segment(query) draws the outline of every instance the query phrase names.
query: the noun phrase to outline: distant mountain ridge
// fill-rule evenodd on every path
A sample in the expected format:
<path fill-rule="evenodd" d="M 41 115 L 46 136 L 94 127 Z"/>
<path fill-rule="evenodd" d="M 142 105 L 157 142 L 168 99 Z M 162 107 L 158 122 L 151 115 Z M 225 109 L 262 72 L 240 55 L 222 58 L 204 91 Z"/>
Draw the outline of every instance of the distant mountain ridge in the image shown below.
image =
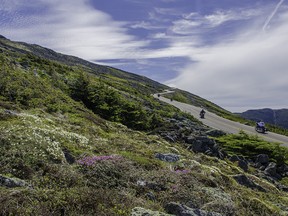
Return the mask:
<path fill-rule="evenodd" d="M 253 121 L 262 120 L 268 123 L 279 126 L 284 128 L 288 128 L 288 109 L 275 109 L 266 108 L 262 109 L 248 110 L 242 113 L 239 113 L 240 116 L 246 119 L 253 120 Z"/>

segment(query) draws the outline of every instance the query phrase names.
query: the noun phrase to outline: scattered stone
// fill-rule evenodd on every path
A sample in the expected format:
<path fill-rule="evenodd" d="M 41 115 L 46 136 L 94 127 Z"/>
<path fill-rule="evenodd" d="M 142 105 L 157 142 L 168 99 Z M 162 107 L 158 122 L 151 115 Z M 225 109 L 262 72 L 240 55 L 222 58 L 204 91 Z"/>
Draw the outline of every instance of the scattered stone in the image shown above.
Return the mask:
<path fill-rule="evenodd" d="M 281 177 L 277 172 L 277 164 L 273 162 L 269 163 L 269 165 L 265 168 L 264 173 L 264 174 L 276 179 L 281 179 Z"/>
<path fill-rule="evenodd" d="M 269 162 L 269 156 L 266 154 L 260 154 L 256 156 L 255 164 L 256 162 L 256 164 L 259 163 L 263 165 L 270 163 Z"/>
<path fill-rule="evenodd" d="M 167 162 L 175 162 L 180 160 L 180 156 L 175 154 L 169 153 L 168 154 L 156 153 L 155 157 L 160 160 Z"/>
<path fill-rule="evenodd" d="M 232 176 L 239 184 L 252 189 L 257 189 L 257 190 L 265 192 L 266 190 L 262 187 L 251 180 L 245 175 L 241 174 L 233 176 Z"/>
<path fill-rule="evenodd" d="M 248 162 L 245 160 L 240 160 L 238 161 L 238 165 L 243 171 L 247 172 L 248 170 Z"/>
<path fill-rule="evenodd" d="M 150 209 L 145 209 L 141 207 L 136 207 L 134 208 L 133 208 L 130 216 L 173 216 L 173 215 L 160 212 L 156 211 L 148 210 Z"/>

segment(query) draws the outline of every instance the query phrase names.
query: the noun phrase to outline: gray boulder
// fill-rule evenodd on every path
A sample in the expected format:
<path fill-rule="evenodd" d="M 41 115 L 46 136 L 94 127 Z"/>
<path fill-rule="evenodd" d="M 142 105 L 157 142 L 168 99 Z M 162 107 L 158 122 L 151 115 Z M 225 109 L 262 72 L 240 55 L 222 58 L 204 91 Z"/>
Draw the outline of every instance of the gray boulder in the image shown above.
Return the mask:
<path fill-rule="evenodd" d="M 266 154 L 260 154 L 256 156 L 255 164 L 256 162 L 256 164 L 259 163 L 259 164 L 264 165 L 269 163 L 269 156 Z"/>
<path fill-rule="evenodd" d="M 203 153 L 209 149 L 215 149 L 215 141 L 211 139 L 206 136 L 198 136 L 192 135 L 186 138 L 186 142 L 189 144 L 191 144 L 191 150 L 193 150 L 195 152 L 201 152 Z"/>
<path fill-rule="evenodd" d="M 233 155 L 230 157 L 229 156 L 229 160 L 232 162 L 237 162 L 239 167 L 246 172 L 248 171 L 248 162 L 243 156 Z"/>
<path fill-rule="evenodd" d="M 248 170 L 248 162 L 245 160 L 240 160 L 238 161 L 238 165 L 243 171 L 247 172 Z"/>
<path fill-rule="evenodd" d="M 0 186 L 4 186 L 9 188 L 20 187 L 26 187 L 26 186 L 30 187 L 31 186 L 24 181 L 19 179 L 11 178 L 0 175 Z"/>
<path fill-rule="evenodd" d="M 200 209 L 196 209 L 190 208 L 184 205 L 178 203 L 172 202 L 170 203 L 169 203 L 165 206 L 165 210 L 170 214 L 172 214 L 178 216 L 222 216 L 221 214 L 213 212 L 208 212 Z"/>
<path fill-rule="evenodd" d="M 241 174 L 237 175 L 233 176 L 233 177 L 239 184 L 252 189 L 257 189 L 257 190 L 265 192 L 266 190 L 262 187 L 254 182 L 245 175 Z"/>
<path fill-rule="evenodd" d="M 157 153 L 155 154 L 155 158 L 156 158 L 163 161 L 168 162 L 175 162 L 179 160 L 180 160 L 180 156 L 175 154 L 169 153 L 168 154 Z"/>
<path fill-rule="evenodd" d="M 277 168 L 277 172 L 282 176 L 284 177 L 288 177 L 288 165 L 287 164 L 283 164 L 281 165 Z"/>
<path fill-rule="evenodd" d="M 264 173 L 264 174 L 269 176 L 273 178 L 280 179 L 281 179 L 281 174 L 280 176 L 277 172 L 277 164 L 273 162 L 269 163 L 269 165 L 265 168 Z"/>

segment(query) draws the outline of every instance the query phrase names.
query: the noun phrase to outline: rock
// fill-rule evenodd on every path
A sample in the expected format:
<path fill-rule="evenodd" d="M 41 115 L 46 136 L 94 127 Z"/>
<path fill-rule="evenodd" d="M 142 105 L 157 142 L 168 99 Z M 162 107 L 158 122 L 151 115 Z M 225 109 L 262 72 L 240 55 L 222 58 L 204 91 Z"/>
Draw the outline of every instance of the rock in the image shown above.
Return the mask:
<path fill-rule="evenodd" d="M 238 165 L 243 171 L 247 172 L 248 170 L 248 162 L 244 160 L 240 160 L 238 161 Z"/>
<path fill-rule="evenodd" d="M 145 193 L 147 194 L 144 196 L 148 197 L 146 198 L 152 201 L 155 201 L 156 199 L 155 195 L 151 192 L 147 192 L 149 193 Z"/>
<path fill-rule="evenodd" d="M 155 157 L 159 159 L 160 160 L 168 162 L 175 162 L 179 160 L 180 160 L 180 156 L 175 154 L 169 153 L 168 154 L 156 153 Z"/>
<path fill-rule="evenodd" d="M 240 159 L 237 155 L 233 155 L 229 157 L 229 159 L 231 162 L 235 162 L 240 160 Z"/>
<path fill-rule="evenodd" d="M 223 159 L 225 158 L 227 154 L 224 152 L 220 150 L 218 145 L 214 140 L 202 135 L 197 136 L 195 135 L 190 135 L 188 138 L 187 136 L 185 142 L 192 145 L 188 148 L 194 152 L 198 153 L 202 153 L 206 154 L 210 156 L 219 157 L 217 158 Z"/>
<path fill-rule="evenodd" d="M 269 163 L 269 165 L 265 168 L 264 173 L 264 174 L 273 177 L 271 178 L 281 179 L 281 177 L 277 172 L 277 164 L 273 162 Z"/>
<path fill-rule="evenodd" d="M 280 165 L 277 169 L 277 173 L 278 173 L 283 177 L 288 177 L 288 165 L 284 164 Z"/>
<path fill-rule="evenodd" d="M 283 192 L 288 192 L 288 187 L 279 183 L 275 185 L 277 186 L 276 187 L 280 190 L 285 191 Z"/>
<path fill-rule="evenodd" d="M 166 135 L 165 137 L 164 135 L 164 139 L 171 142 L 175 142 L 175 138 L 172 138 L 174 137 L 170 135 Z"/>
<path fill-rule="evenodd" d="M 213 129 L 208 131 L 207 130 L 206 135 L 214 137 L 219 137 L 225 135 L 226 133 L 220 130 Z"/>
<path fill-rule="evenodd" d="M 245 175 L 241 174 L 237 175 L 233 176 L 233 177 L 239 184 L 252 189 L 256 189 L 264 192 L 267 191 L 262 187 L 251 180 Z"/>
<path fill-rule="evenodd" d="M 142 208 L 143 207 L 137 207 L 133 208 L 130 216 L 172 216 L 171 214 L 161 213 L 163 212 L 154 211 Z"/>
<path fill-rule="evenodd" d="M 64 150 L 63 148 L 63 152 L 66 160 L 69 164 L 71 164 L 75 163 L 75 159 L 71 154 L 69 150 L 65 148 Z"/>
<path fill-rule="evenodd" d="M 171 214 L 179 216 L 222 216 L 221 214 L 213 212 L 208 212 L 200 209 L 196 209 L 190 208 L 184 205 L 173 202 L 170 203 L 169 203 L 165 206 L 165 210 L 170 214 Z"/>
<path fill-rule="evenodd" d="M 269 163 L 269 156 L 266 154 L 260 154 L 256 156 L 255 164 L 256 163 L 257 164 L 258 163 L 264 165 Z"/>
<path fill-rule="evenodd" d="M 191 149 L 195 152 L 200 152 L 204 153 L 206 151 L 210 148 L 210 149 L 214 149 L 215 147 L 215 141 L 211 139 L 206 136 L 195 136 L 193 135 L 186 138 L 186 142 L 189 144 L 191 144 Z"/>
<path fill-rule="evenodd" d="M 229 160 L 232 162 L 239 162 L 237 163 L 238 165 L 238 166 L 246 172 L 248 171 L 248 161 L 242 156 L 234 155 L 230 157 L 229 156 Z"/>
<path fill-rule="evenodd" d="M 11 178 L 0 175 L 0 186 L 4 186 L 9 188 L 20 187 L 32 187 L 29 184 L 22 180 L 18 179 Z"/>

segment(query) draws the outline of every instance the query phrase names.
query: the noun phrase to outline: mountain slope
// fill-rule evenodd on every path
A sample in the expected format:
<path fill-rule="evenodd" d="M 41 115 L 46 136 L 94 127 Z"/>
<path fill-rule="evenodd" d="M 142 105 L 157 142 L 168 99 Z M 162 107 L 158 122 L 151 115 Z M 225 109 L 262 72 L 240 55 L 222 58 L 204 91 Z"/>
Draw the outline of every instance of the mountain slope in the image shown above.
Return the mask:
<path fill-rule="evenodd" d="M 288 129 L 288 109 L 281 109 L 275 110 L 267 108 L 266 109 L 250 110 L 238 114 L 242 117 L 250 120 L 257 121 L 262 119 L 264 121 L 268 123 L 282 127 Z"/>
<path fill-rule="evenodd" d="M 98 66 L 76 58 L 65 56 L 35 45 L 13 42 L 2 37 L 0 41 L 0 204 L 0 215 L 145 215 L 145 212 L 162 212 L 179 215 L 189 212 L 199 212 L 203 215 L 287 215 L 288 207 L 286 166 L 287 158 L 286 150 L 276 145 L 242 134 L 235 137 L 225 136 L 220 132 L 212 131 L 187 114 L 152 97 L 151 93 L 159 92 L 168 87 L 149 79 L 105 66 Z M 220 144 L 232 154 L 241 154 L 237 160 L 227 160 L 231 157 L 222 150 Z M 261 161 L 257 159 L 260 152 L 265 153 Z M 209 137 L 214 134 L 223 136 L 213 139 Z M 266 172 L 256 167 L 260 164 Z"/>

